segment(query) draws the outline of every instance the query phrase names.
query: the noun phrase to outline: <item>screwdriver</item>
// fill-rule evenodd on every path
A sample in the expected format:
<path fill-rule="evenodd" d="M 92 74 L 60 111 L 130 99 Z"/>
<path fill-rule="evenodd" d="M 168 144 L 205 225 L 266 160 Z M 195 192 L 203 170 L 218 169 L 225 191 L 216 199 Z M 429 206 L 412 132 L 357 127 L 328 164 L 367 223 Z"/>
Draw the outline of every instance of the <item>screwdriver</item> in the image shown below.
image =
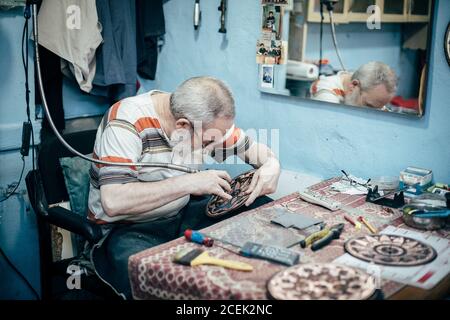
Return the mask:
<path fill-rule="evenodd" d="M 364 217 L 360 216 L 358 217 L 358 221 L 359 221 L 365 225 L 370 231 L 371 233 L 376 234 L 377 232 L 377 231 Z"/>
<path fill-rule="evenodd" d="M 214 239 L 208 237 L 197 231 L 195 231 L 191 229 L 187 229 L 184 233 L 186 240 L 194 242 L 200 244 L 204 245 L 207 247 L 212 247 L 214 243 Z"/>
<path fill-rule="evenodd" d="M 216 239 L 217 241 L 217 242 L 225 244 L 233 247 L 237 246 L 224 240 L 218 239 L 212 237 L 191 229 L 187 229 L 184 233 L 186 240 L 197 243 L 203 245 L 207 247 L 212 247 L 215 242 Z M 234 253 L 239 254 L 239 251 L 230 248 L 216 243 L 216 246 Z"/>

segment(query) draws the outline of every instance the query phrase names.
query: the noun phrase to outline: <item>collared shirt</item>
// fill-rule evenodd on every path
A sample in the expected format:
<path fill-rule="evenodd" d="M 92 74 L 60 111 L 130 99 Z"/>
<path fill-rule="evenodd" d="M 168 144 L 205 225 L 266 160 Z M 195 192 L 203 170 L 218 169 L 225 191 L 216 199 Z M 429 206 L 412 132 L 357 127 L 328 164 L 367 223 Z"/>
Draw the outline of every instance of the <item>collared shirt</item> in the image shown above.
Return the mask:
<path fill-rule="evenodd" d="M 313 100 L 317 100 L 334 103 L 344 103 L 345 94 L 345 90 L 341 75 L 349 73 L 342 71 L 337 74 L 332 76 L 324 76 L 317 80 L 312 83 L 310 90 L 311 97 Z"/>

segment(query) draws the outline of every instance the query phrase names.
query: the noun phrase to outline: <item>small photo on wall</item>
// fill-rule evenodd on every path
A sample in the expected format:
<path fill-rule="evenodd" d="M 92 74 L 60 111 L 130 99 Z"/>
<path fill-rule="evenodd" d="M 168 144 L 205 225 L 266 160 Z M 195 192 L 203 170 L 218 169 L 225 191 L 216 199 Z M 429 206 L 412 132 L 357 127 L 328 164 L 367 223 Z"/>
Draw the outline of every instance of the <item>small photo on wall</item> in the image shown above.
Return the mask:
<path fill-rule="evenodd" d="M 272 65 L 262 65 L 261 76 L 261 87 L 268 88 L 273 88 L 274 86 L 274 66 Z"/>
<path fill-rule="evenodd" d="M 261 0 L 261 2 L 263 5 L 266 4 L 270 4 L 283 5 L 287 5 L 289 4 L 289 0 Z"/>
<path fill-rule="evenodd" d="M 266 39 L 268 36 L 272 40 L 277 40 L 281 39 L 282 31 L 282 21 L 283 11 L 281 6 L 269 5 L 265 5 L 263 8 L 262 29 L 262 33 L 265 34 Z"/>
<path fill-rule="evenodd" d="M 256 62 L 259 64 L 264 64 L 265 62 L 265 58 L 266 58 L 271 47 L 271 42 L 272 41 L 263 39 L 258 41 L 256 47 Z"/>
<path fill-rule="evenodd" d="M 273 40 L 269 41 L 262 39 L 257 42 L 256 49 L 256 60 L 257 64 L 285 64 L 287 55 L 287 42 L 279 40 Z"/>

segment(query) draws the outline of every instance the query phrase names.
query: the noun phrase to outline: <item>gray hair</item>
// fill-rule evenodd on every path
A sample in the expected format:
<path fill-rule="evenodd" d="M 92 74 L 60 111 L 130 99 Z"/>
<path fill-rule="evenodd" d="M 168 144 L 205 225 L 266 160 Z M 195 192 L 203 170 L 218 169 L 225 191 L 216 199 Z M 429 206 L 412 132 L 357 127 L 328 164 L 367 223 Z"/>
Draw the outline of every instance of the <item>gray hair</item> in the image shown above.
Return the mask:
<path fill-rule="evenodd" d="M 191 121 L 201 121 L 204 123 L 211 123 L 217 118 L 222 117 L 235 118 L 235 105 L 233 96 L 227 85 L 223 82 L 217 79 L 210 77 L 195 77 L 185 81 L 171 94 L 170 101 L 170 105 L 171 111 L 175 119 L 185 118 Z"/>
<path fill-rule="evenodd" d="M 381 62 L 374 61 L 365 64 L 360 67 L 357 71 L 352 74 L 352 80 L 359 80 L 361 88 L 361 90 L 368 90 L 378 85 L 383 84 L 386 88 L 389 93 L 394 94 L 397 89 L 397 77 L 394 71 L 387 65 Z"/>

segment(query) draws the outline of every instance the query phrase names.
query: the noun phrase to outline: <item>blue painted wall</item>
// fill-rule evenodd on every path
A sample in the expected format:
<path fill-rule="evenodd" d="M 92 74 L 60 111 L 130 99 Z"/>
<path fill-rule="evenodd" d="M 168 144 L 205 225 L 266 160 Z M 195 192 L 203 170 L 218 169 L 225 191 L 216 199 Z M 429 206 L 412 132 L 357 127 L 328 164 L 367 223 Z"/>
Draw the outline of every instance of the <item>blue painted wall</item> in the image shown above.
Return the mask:
<path fill-rule="evenodd" d="M 338 174 L 341 168 L 362 176 L 397 175 L 400 170 L 410 164 L 434 169 L 436 180 L 450 182 L 450 129 L 450 105 L 448 98 L 450 71 L 444 56 L 442 43 L 446 26 L 449 21 L 450 1 L 437 1 L 437 16 L 435 20 L 427 102 L 428 109 L 422 119 L 403 117 L 367 110 L 344 107 L 260 93 L 257 89 L 258 68 L 255 62 L 255 46 L 260 30 L 260 0 L 246 1 L 230 0 L 227 23 L 228 35 L 218 34 L 219 24 L 218 1 L 202 1 L 203 23 L 199 32 L 195 34 L 192 24 L 193 2 L 184 0 L 172 0 L 165 3 L 167 26 L 166 43 L 161 53 L 156 81 L 143 81 L 144 89 L 158 88 L 170 91 L 189 76 L 210 75 L 226 80 L 233 89 L 237 103 L 237 123 L 244 128 L 271 128 L 280 129 L 280 157 L 283 168 L 328 177 Z M 0 130 L 0 149 L 15 149 L 20 145 L 21 124 L 25 117 L 22 67 L 20 57 L 20 42 L 23 19 L 21 9 L 0 13 Z M 34 286 L 39 290 L 36 238 L 33 214 L 27 211 L 22 197 L 15 197 L 0 205 L 0 244 Z M 65 108 L 69 118 L 103 111 L 106 106 L 101 100 L 82 95 L 67 83 L 64 88 Z M 31 294 L 0 257 L 0 298 L 33 298 Z M 17 179 L 20 172 L 20 158 L 17 149 L 7 152 L 0 152 L 0 188 Z M 31 167 L 28 159 L 26 171 Z"/>
<path fill-rule="evenodd" d="M 18 150 L 21 144 L 22 122 L 26 120 L 24 85 L 24 74 L 21 57 L 21 39 L 24 20 L 22 7 L 7 11 L 0 11 L 0 94 L 1 98 L 0 105 L 0 198 L 3 199 L 3 190 L 10 184 L 18 181 L 21 169 L 21 162 Z M 39 277 L 39 264 L 35 216 L 32 210 L 27 210 L 28 204 L 23 194 L 11 198 L 4 202 L 0 203 L 0 246 L 16 266 L 31 283 L 38 293 L 40 289 Z M 109 105 L 103 99 L 83 94 L 71 81 L 64 81 L 63 95 L 66 118 L 103 114 Z M 0 256 L 0 299 L 28 299 L 35 297 L 24 283 L 8 265 L 2 256 Z M 30 40 L 30 51 L 29 60 L 30 66 L 31 114 L 36 134 L 36 142 L 39 141 L 40 120 L 34 121 L 34 75 L 32 45 Z M 27 157 L 24 176 L 32 168 L 31 159 Z M 18 191 L 22 193 L 26 190 L 23 179 Z"/>
<path fill-rule="evenodd" d="M 442 48 L 445 29 L 449 21 L 450 1 L 437 1 L 437 14 L 434 24 L 432 53 L 429 77 L 429 91 L 425 116 L 419 119 L 348 107 L 339 107 L 329 104 L 261 93 L 257 89 L 258 68 L 255 62 L 255 44 L 260 32 L 260 1 L 229 1 L 227 25 L 228 32 L 226 36 L 218 33 L 220 14 L 217 10 L 217 3 L 213 1 L 202 2 L 203 24 L 197 34 L 192 27 L 192 2 L 180 0 L 170 0 L 165 5 L 167 28 L 166 43 L 160 56 L 157 78 L 154 83 L 144 84 L 149 87 L 156 87 L 170 91 L 186 78 L 201 75 L 209 75 L 223 79 L 232 87 L 237 103 L 237 123 L 244 128 L 271 128 L 280 129 L 280 157 L 283 168 L 329 177 L 339 174 L 340 169 L 345 169 L 355 174 L 368 177 L 380 175 L 398 175 L 399 171 L 407 166 L 412 165 L 434 169 L 436 181 L 450 181 L 450 132 L 448 128 L 450 120 L 450 106 L 448 100 L 450 73 Z"/>
<path fill-rule="evenodd" d="M 23 17 L 22 10 L 12 10 L 6 12 L 0 11 L 0 94 L 2 98 L 0 102 L 0 149 L 9 151 L 0 152 L 0 190 L 4 189 L 9 184 L 18 180 L 21 168 L 20 153 L 16 150 L 21 143 L 22 122 L 26 119 L 24 87 L 24 74 L 21 57 L 21 39 L 23 24 Z M 28 280 L 37 291 L 40 287 L 39 280 L 39 265 L 35 216 L 31 211 L 27 211 L 26 198 L 20 196 L 13 196 L 7 201 L 0 203 L 0 245 L 9 258 Z M 0 299 L 29 299 L 34 297 L 14 271 L 7 265 L 5 259 L 0 255 Z M 26 162 L 25 173 L 32 168 L 29 158 Z M 23 181 L 18 191 L 23 192 L 25 188 Z M 30 79 L 33 79 L 33 68 L 31 64 Z M 37 121 L 34 126 L 38 130 L 41 125 Z M 32 98 L 35 91 L 31 82 Z M 32 108 L 32 116 L 34 119 L 34 108 Z"/>

